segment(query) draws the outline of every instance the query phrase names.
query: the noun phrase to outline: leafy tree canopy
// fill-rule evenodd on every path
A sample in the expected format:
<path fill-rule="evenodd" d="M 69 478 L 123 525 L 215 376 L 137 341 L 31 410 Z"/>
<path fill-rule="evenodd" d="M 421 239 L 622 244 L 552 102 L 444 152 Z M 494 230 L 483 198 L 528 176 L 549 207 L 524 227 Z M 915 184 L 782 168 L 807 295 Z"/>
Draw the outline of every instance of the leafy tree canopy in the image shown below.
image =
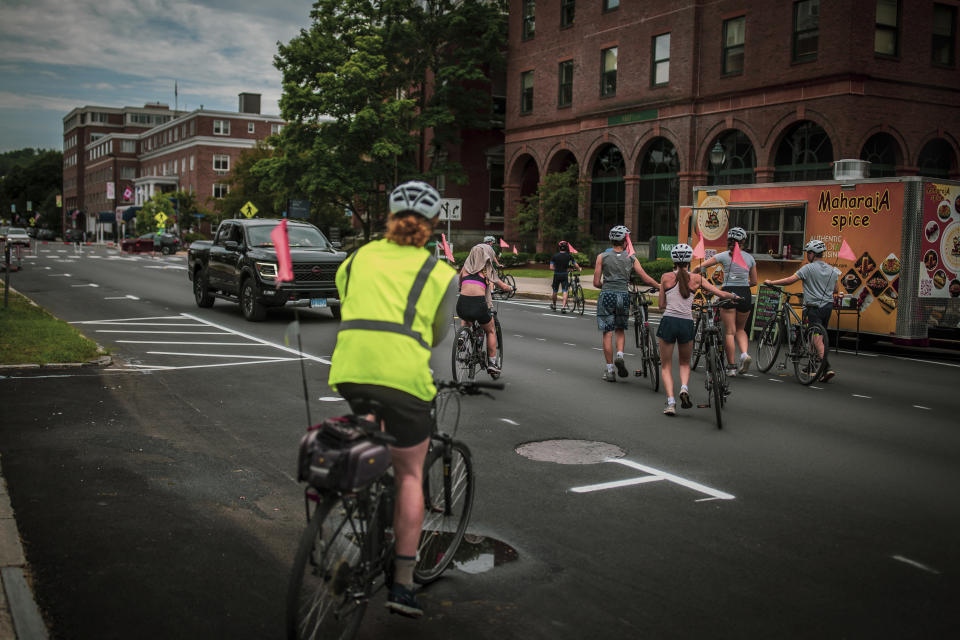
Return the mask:
<path fill-rule="evenodd" d="M 565 240 L 573 243 L 576 248 L 592 246 L 592 241 L 588 233 L 583 232 L 578 213 L 580 205 L 586 202 L 587 190 L 579 181 L 579 166 L 573 163 L 564 171 L 545 174 L 536 192 L 525 198 L 518 208 L 517 217 L 518 227 L 521 233 L 536 234 L 548 245 L 556 241 Z"/>
<path fill-rule="evenodd" d="M 60 151 L 24 149 L 0 154 L 0 219 L 12 220 L 13 215 L 19 216 L 19 224 L 26 225 L 27 202 L 31 203 L 32 213 L 40 217 L 36 225 L 51 228 L 61 227 L 60 210 L 56 204 L 56 195 L 61 192 L 63 176 L 62 169 L 63 157 Z M 11 214 L 11 205 L 15 206 L 17 214 Z"/>
<path fill-rule="evenodd" d="M 167 215 L 168 219 L 166 226 L 167 229 L 171 228 L 173 223 L 172 219 L 175 214 L 174 207 L 170 197 L 172 194 L 157 192 L 148 200 L 136 214 L 136 234 L 140 235 L 158 230 L 158 224 L 155 218 L 156 214 L 162 212 Z"/>

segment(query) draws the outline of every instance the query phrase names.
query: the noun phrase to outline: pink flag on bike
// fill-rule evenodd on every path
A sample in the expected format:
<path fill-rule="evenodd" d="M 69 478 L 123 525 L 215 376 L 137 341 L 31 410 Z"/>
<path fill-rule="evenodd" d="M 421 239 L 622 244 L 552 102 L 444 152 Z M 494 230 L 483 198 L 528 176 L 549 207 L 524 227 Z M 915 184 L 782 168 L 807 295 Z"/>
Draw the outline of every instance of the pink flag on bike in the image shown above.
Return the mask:
<path fill-rule="evenodd" d="M 732 256 L 732 261 L 733 263 L 741 266 L 745 269 L 749 269 L 740 249 L 739 242 L 735 242 L 733 251 Z"/>
<path fill-rule="evenodd" d="M 699 240 L 695 246 L 693 252 L 693 257 L 701 259 L 705 258 L 705 253 L 704 242 L 702 234 L 698 232 Z"/>
<path fill-rule="evenodd" d="M 518 252 L 516 247 L 515 244 L 512 248 L 513 253 L 516 255 L 518 254 Z"/>
<path fill-rule="evenodd" d="M 578 254 L 578 252 L 573 246 L 573 245 L 568 242 L 565 241 L 568 247 L 569 253 L 572 254 Z"/>
<path fill-rule="evenodd" d="M 277 283 L 294 280 L 287 230 L 287 219 L 282 219 L 280 223 L 272 230 L 270 235 L 277 255 L 278 263 L 278 272 L 276 278 Z"/>
<path fill-rule="evenodd" d="M 509 248 L 510 246 L 502 237 L 499 242 L 500 247 L 503 248 Z"/>
<path fill-rule="evenodd" d="M 445 234 L 441 233 L 441 237 L 443 250 L 446 258 L 450 263 L 454 263 L 455 261 L 446 239 Z"/>
<path fill-rule="evenodd" d="M 627 249 L 628 255 L 634 255 L 635 253 L 634 247 L 633 247 L 631 239 L 629 232 L 626 237 L 627 245 Z"/>
<path fill-rule="evenodd" d="M 842 243 L 838 253 L 839 258 L 852 261 L 856 261 L 856 256 L 852 249 L 846 241 L 845 239 L 842 239 Z"/>

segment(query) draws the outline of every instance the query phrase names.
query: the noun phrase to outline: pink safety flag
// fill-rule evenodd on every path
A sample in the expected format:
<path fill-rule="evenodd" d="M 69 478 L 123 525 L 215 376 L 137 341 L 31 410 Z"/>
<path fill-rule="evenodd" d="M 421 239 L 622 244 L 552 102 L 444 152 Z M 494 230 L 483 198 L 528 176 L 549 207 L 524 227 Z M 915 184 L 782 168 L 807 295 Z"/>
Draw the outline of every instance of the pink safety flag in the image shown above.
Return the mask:
<path fill-rule="evenodd" d="M 740 249 L 739 242 L 735 242 L 735 243 L 732 255 L 732 262 L 744 268 L 745 269 L 749 269 Z"/>
<path fill-rule="evenodd" d="M 693 250 L 693 257 L 701 259 L 705 258 L 705 253 L 704 242 L 702 234 L 698 230 L 698 235 L 699 239 Z"/>
<path fill-rule="evenodd" d="M 634 255 L 635 253 L 634 247 L 633 247 L 631 239 L 629 232 L 626 237 L 627 243 L 628 256 L 629 255 Z"/>
<path fill-rule="evenodd" d="M 856 261 L 856 256 L 852 249 L 846 241 L 845 239 L 842 239 L 842 243 L 838 253 L 839 258 L 852 261 Z"/>
<path fill-rule="evenodd" d="M 568 242 L 567 243 L 569 253 L 574 254 L 578 254 L 578 252 L 573 246 L 573 245 Z"/>
<path fill-rule="evenodd" d="M 502 248 L 509 248 L 510 246 L 502 237 L 499 242 L 499 246 Z"/>
<path fill-rule="evenodd" d="M 287 220 L 284 219 L 272 230 L 270 235 L 277 255 L 278 263 L 278 271 L 276 279 L 277 283 L 294 280 L 287 230 Z"/>
<path fill-rule="evenodd" d="M 446 258 L 450 263 L 455 263 L 455 261 L 449 246 L 446 239 L 445 234 L 441 233 L 441 237 L 443 250 Z"/>
<path fill-rule="evenodd" d="M 515 244 L 512 248 L 513 253 L 516 255 L 518 254 L 518 252 L 516 247 Z"/>

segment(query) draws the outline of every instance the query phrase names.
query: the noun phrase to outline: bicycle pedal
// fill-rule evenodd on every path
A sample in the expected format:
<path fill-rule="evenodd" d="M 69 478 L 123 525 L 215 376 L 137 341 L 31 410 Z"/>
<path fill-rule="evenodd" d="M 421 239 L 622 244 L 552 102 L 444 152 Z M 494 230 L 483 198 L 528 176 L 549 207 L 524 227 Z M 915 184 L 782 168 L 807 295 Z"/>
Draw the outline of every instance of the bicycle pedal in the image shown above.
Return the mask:
<path fill-rule="evenodd" d="M 710 408 L 711 405 L 708 403 L 704 403 L 706 404 L 696 404 L 697 408 Z"/>
<path fill-rule="evenodd" d="M 635 377 L 641 377 L 645 376 L 645 372 L 641 369 L 636 369 L 634 372 Z"/>

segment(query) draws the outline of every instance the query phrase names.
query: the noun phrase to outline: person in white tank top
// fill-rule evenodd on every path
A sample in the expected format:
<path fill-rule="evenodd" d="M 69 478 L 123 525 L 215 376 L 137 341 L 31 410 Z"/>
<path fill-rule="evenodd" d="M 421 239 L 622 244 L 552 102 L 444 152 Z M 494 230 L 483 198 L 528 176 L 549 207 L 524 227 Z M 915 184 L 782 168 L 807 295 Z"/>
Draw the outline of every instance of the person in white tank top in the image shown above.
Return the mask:
<path fill-rule="evenodd" d="M 722 291 L 696 274 L 690 274 L 688 270 L 693 251 L 688 244 L 678 244 L 670 251 L 675 267 L 674 271 L 665 273 L 661 279 L 659 295 L 659 307 L 663 314 L 657 333 L 661 359 L 661 377 L 666 395 L 664 414 L 671 416 L 676 414 L 676 401 L 673 394 L 672 366 L 674 345 L 677 344 L 681 383 L 680 391 L 681 407 L 692 408 L 688 386 L 690 374 L 690 363 L 695 331 L 692 316 L 692 307 L 697 289 L 701 287 L 709 292 L 726 299 L 738 298 L 733 292 Z"/>

